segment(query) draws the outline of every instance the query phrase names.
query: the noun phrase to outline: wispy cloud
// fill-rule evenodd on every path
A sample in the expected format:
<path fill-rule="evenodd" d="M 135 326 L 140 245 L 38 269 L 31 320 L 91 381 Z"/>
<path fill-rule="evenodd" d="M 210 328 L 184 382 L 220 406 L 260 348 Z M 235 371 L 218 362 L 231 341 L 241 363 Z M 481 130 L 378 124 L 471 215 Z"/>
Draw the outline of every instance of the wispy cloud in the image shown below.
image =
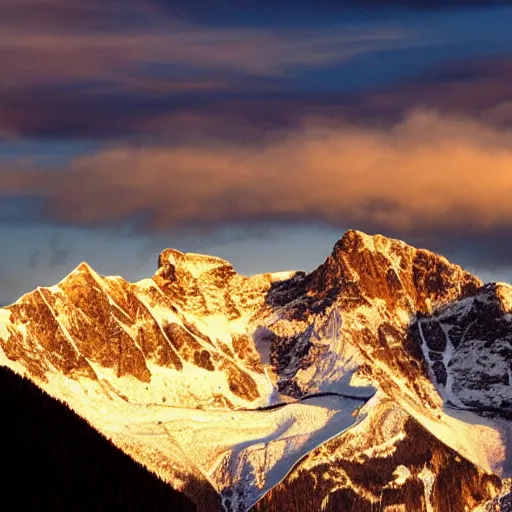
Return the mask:
<path fill-rule="evenodd" d="M 317 69 L 339 64 L 374 51 L 408 46 L 410 37 L 405 29 L 386 23 L 348 27 L 335 22 L 320 26 L 279 28 L 266 26 L 256 28 L 240 26 L 215 27 L 182 21 L 165 13 L 157 3 L 129 0 L 126 4 L 117 0 L 83 2 L 58 0 L 19 0 L 3 0 L 0 4 L 0 136 L 4 139 L 35 136 L 64 137 L 116 136 L 147 131 L 149 126 L 168 123 L 172 126 L 184 122 L 205 122 L 205 117 L 186 110 L 192 101 L 192 110 L 210 103 L 212 95 L 258 94 L 280 90 L 293 76 L 295 70 Z M 180 112 L 174 120 L 165 115 L 170 112 Z"/>
<path fill-rule="evenodd" d="M 95 0 L 85 9 L 82 3 L 72 1 L 68 4 L 62 0 L 43 0 L 40 4 L 31 0 L 4 0 L 0 5 L 0 134 L 1 138 L 32 135 L 45 127 L 51 136 L 67 133 L 72 137 L 77 129 L 86 137 L 113 123 L 125 126 L 157 116 L 167 110 L 183 109 L 193 95 L 200 103 L 209 102 L 208 94 L 232 94 L 276 91 L 293 76 L 294 70 L 314 69 L 336 65 L 375 51 L 406 46 L 410 37 L 406 30 L 389 23 L 343 27 L 336 23 L 311 28 L 291 27 L 280 29 L 273 27 L 211 27 L 182 21 L 163 14 L 156 4 L 131 0 L 126 5 L 110 0 L 103 3 Z M 86 26 L 79 25 L 84 18 L 91 20 Z M 42 15 L 48 8 L 55 16 Z M 111 20 L 102 24 L 101 19 Z"/>
<path fill-rule="evenodd" d="M 365 60 L 370 67 L 383 52 L 433 47 L 448 37 L 450 44 L 460 44 L 470 30 L 436 30 L 432 21 L 424 26 L 416 20 L 410 27 L 400 18 L 386 17 L 352 23 L 342 15 L 316 24 L 307 22 L 278 26 L 271 23 L 249 26 L 241 23 L 205 24 L 183 14 L 199 10 L 178 2 L 139 0 L 0 0 L 0 140 L 35 138 L 90 138 L 105 139 L 132 136 L 171 139 L 180 142 L 190 137 L 258 138 L 275 131 L 297 129 L 308 116 L 340 121 L 367 119 L 396 121 L 405 112 L 415 108 L 433 108 L 452 113 L 485 116 L 489 122 L 505 124 L 510 117 L 510 74 L 497 76 L 497 68 L 463 80 L 453 76 L 435 77 L 423 73 L 418 79 L 379 90 L 379 86 L 368 82 L 366 92 L 360 94 L 332 93 L 336 89 L 328 87 L 331 77 L 347 72 L 344 66 Z M 382 2 L 382 7 L 402 4 L 398 2 Z M 354 6 L 354 2 L 345 2 L 344 7 Z"/>
<path fill-rule="evenodd" d="M 0 27 L 0 70 L 2 77 L 2 88 L 24 85 L 28 82 L 41 84 L 66 83 L 70 81 L 127 82 L 128 89 L 136 80 L 141 83 L 146 73 L 154 83 L 158 70 L 163 82 L 170 82 L 170 77 L 185 73 L 183 68 L 224 71 L 234 71 L 251 75 L 282 76 L 295 67 L 317 67 L 338 63 L 371 51 L 403 46 L 408 37 L 403 29 L 380 27 L 345 29 L 335 26 L 312 29 L 295 29 L 281 30 L 238 28 L 216 29 L 171 22 L 166 27 L 147 27 L 142 31 L 68 33 L 43 31 L 20 33 L 19 29 Z"/>
<path fill-rule="evenodd" d="M 307 119 L 315 118 L 320 122 L 390 125 L 399 121 L 407 112 L 417 109 L 436 110 L 449 114 L 475 118 L 494 126 L 512 126 L 512 56 L 504 56 L 463 59 L 432 67 L 418 76 L 385 87 L 375 88 L 359 93 L 314 91 L 298 92 L 294 81 L 285 77 L 259 77 L 230 73 L 200 72 L 194 76 L 127 78 L 120 84 L 95 84 L 67 86 L 27 84 L 0 90 L 0 134 L 4 139 L 34 137 L 38 138 L 59 137 L 65 140 L 80 138 L 108 139 L 126 136 L 170 140 L 177 144 L 189 140 L 212 139 L 236 140 L 244 144 L 300 129 Z"/>

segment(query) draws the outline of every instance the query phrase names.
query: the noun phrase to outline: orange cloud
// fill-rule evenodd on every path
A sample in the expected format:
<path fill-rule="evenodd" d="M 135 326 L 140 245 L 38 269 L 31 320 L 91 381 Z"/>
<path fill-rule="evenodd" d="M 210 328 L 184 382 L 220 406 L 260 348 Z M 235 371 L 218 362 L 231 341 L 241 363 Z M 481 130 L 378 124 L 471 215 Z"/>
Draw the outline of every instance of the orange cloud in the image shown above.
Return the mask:
<path fill-rule="evenodd" d="M 375 229 L 387 229 L 408 232 L 471 227 L 484 230 L 512 224 L 512 133 L 491 128 L 470 119 L 447 117 L 431 112 L 411 113 L 403 122 L 385 130 L 348 126 L 343 127 L 307 122 L 301 131 L 259 147 L 239 148 L 235 144 L 171 148 L 144 147 L 140 148 L 118 147 L 75 159 L 66 171 L 11 171 L 5 168 L 0 174 L 0 190 L 4 194 L 40 196 L 44 199 L 52 219 L 79 225 L 112 224 L 142 212 L 150 214 L 149 228 L 156 230 L 191 224 L 218 225 L 222 223 L 290 219 L 319 221 L 335 225 L 371 226 Z"/>

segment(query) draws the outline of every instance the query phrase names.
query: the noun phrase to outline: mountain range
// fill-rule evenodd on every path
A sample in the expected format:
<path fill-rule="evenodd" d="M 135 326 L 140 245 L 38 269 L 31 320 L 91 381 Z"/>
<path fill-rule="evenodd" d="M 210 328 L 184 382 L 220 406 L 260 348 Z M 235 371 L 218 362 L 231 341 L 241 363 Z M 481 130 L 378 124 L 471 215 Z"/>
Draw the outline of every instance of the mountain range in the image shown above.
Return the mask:
<path fill-rule="evenodd" d="M 81 510 L 110 510 L 121 505 L 125 510 L 272 511 L 450 512 L 512 510 L 512 287 L 504 283 L 485 283 L 440 255 L 379 235 L 371 236 L 351 229 L 336 243 L 330 256 L 313 272 L 294 271 L 242 276 L 224 259 L 166 249 L 160 255 L 155 276 L 132 283 L 118 276 L 101 276 L 84 262 L 53 287 L 39 287 L 0 311 L 0 381 L 3 416 L 2 436 L 7 446 L 4 462 L 11 472 L 6 488 L 16 497 L 25 496 L 27 510 L 68 509 Z"/>

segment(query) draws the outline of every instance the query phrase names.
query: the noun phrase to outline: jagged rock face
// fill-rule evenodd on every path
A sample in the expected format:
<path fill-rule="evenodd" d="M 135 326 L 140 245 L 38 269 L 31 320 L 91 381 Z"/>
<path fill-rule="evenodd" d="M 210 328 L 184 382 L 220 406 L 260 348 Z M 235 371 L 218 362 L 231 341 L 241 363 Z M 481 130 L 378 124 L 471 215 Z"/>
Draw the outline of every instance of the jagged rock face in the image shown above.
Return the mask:
<path fill-rule="evenodd" d="M 336 289 L 345 309 L 356 308 L 366 301 L 379 300 L 385 301 L 390 309 L 401 308 L 413 314 L 419 311 L 425 313 L 431 311 L 433 307 L 462 296 L 470 295 L 481 285 L 480 281 L 457 265 L 452 264 L 443 257 L 428 251 L 414 248 L 400 241 L 386 238 L 379 235 L 372 237 L 356 231 L 348 231 L 345 235 L 335 246 L 333 251 L 324 264 L 310 275 L 310 292 L 321 296 Z"/>
<path fill-rule="evenodd" d="M 306 377 L 309 366 L 319 364 L 315 343 L 309 335 L 311 323 L 318 317 L 322 318 L 333 308 L 341 312 L 343 323 L 341 346 L 356 347 L 360 376 L 395 394 L 400 394 L 407 400 L 415 400 L 418 406 L 436 410 L 441 403 L 433 389 L 425 359 L 410 328 L 417 314 L 425 315 L 448 303 L 471 295 L 481 286 L 481 282 L 458 266 L 450 263 L 444 258 L 428 251 L 415 249 L 402 242 L 378 236 L 373 237 L 350 230 L 336 245 L 324 264 L 309 275 L 297 275 L 291 281 L 277 283 L 269 292 L 269 301 L 281 307 L 282 320 L 272 325 L 274 362 L 279 367 L 287 367 L 279 382 L 281 388 L 299 396 L 322 389 L 322 382 L 315 380 L 312 384 Z M 344 366 L 346 362 L 338 357 L 339 366 Z M 332 389 L 333 383 L 327 382 L 328 389 Z M 294 331 L 298 325 L 302 327 L 299 332 Z M 297 347 L 301 347 L 301 353 L 297 355 Z M 290 357 L 291 350 L 296 352 Z"/>
<path fill-rule="evenodd" d="M 225 510 L 245 510 L 283 480 L 259 505 L 263 510 L 279 510 L 298 491 L 308 490 L 307 510 L 371 510 L 380 503 L 382 510 L 423 510 L 430 512 L 471 510 L 500 492 L 500 476 L 512 471 L 510 463 L 512 388 L 511 347 L 512 295 L 509 285 L 483 285 L 478 279 L 442 257 L 395 240 L 349 231 L 336 245 L 330 257 L 312 273 L 294 272 L 242 277 L 225 260 L 168 249 L 161 253 L 154 277 L 132 284 L 119 277 L 101 277 L 85 263 L 52 288 L 39 288 L 0 312 L 0 363 L 28 377 L 54 397 L 64 401 L 122 449 L 178 489 L 186 489 L 187 479 L 205 482 L 221 494 Z"/>
<path fill-rule="evenodd" d="M 230 265 L 219 259 L 193 255 L 189 257 L 175 251 L 165 251 L 160 258 L 161 265 L 153 279 L 134 284 L 117 277 L 101 277 L 85 263 L 81 265 L 58 285 L 51 288 L 39 288 L 1 312 L 6 321 L 0 329 L 0 346 L 8 360 L 19 363 L 32 377 L 45 381 L 49 372 L 57 371 L 71 378 L 85 378 L 108 382 L 116 388 L 112 381 L 121 377 L 132 377 L 140 383 L 139 388 L 155 386 L 155 370 L 166 373 L 170 379 L 179 380 L 181 387 L 156 398 L 157 388 L 151 395 L 151 400 L 182 405 L 190 401 L 195 406 L 221 407 L 248 404 L 261 397 L 261 388 L 268 388 L 268 379 L 264 376 L 259 356 L 246 332 L 247 318 L 263 300 L 265 290 L 271 282 L 270 276 L 251 279 L 238 276 Z M 204 390 L 194 384 L 201 375 L 207 383 L 214 375 L 223 382 L 212 382 L 210 389 Z M 133 400 L 129 390 L 125 389 L 119 393 Z M 193 368 L 197 375 L 190 376 L 186 368 Z M 214 330 L 219 322 L 222 329 Z M 234 319 L 241 320 L 237 326 Z"/>
<path fill-rule="evenodd" d="M 231 294 L 231 281 L 238 276 L 234 269 L 229 263 L 217 258 L 194 255 L 186 255 L 175 250 L 167 249 L 160 254 L 158 265 L 158 271 L 154 277 L 155 281 L 164 292 L 175 304 L 202 315 L 223 311 L 230 320 L 238 319 L 242 314 Z M 255 297 L 259 298 L 259 294 L 255 293 Z"/>
<path fill-rule="evenodd" d="M 512 384 L 512 289 L 509 285 L 497 284 L 490 284 L 482 287 L 472 296 L 446 305 L 429 315 L 422 316 L 415 321 L 411 329 L 415 341 L 421 346 L 424 357 L 430 367 L 433 379 L 446 402 L 454 406 L 465 409 L 471 408 L 483 412 L 488 412 L 512 417 L 512 404 L 510 391 Z"/>

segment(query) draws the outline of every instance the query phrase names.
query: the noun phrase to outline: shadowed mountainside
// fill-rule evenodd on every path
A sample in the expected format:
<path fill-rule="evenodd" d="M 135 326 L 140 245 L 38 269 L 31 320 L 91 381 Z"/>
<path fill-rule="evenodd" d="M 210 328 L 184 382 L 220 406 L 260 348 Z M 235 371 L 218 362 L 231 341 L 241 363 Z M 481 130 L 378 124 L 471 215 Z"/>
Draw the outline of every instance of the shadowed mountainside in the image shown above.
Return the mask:
<path fill-rule="evenodd" d="M 2 450 L 2 499 L 4 503 L 16 503 L 19 509 L 34 511 L 45 510 L 103 511 L 119 510 L 177 510 L 185 512 L 196 512 L 196 507 L 186 496 L 167 485 L 113 445 L 63 404 L 51 398 L 27 380 L 2 367 L 0 371 L 0 404 L 2 415 L 0 426 L 0 437 L 4 442 Z"/>

